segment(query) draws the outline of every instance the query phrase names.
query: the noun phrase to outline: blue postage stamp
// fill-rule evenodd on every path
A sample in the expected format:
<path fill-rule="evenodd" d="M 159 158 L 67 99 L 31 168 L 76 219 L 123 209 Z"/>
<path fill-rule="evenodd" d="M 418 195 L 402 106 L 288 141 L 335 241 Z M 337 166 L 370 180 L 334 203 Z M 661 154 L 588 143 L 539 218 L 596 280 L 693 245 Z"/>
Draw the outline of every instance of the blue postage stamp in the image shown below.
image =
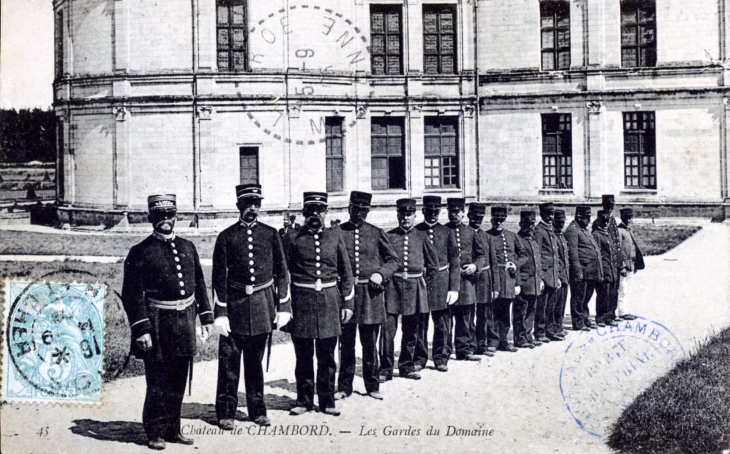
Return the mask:
<path fill-rule="evenodd" d="M 6 285 L 3 355 L 2 398 L 7 401 L 29 402 L 101 404 L 102 396 L 102 375 L 104 351 L 104 304 L 108 288 L 102 284 L 68 284 L 8 281 Z"/>
<path fill-rule="evenodd" d="M 588 332 L 583 332 L 567 347 L 560 372 L 560 390 L 567 409 L 579 427 L 594 436 L 603 438 L 608 435 L 612 423 L 635 398 L 655 380 L 669 371 L 677 362 L 685 357 L 685 352 L 679 341 L 670 330 L 660 323 L 640 317 L 636 320 L 619 322 L 617 326 L 609 326 Z"/>

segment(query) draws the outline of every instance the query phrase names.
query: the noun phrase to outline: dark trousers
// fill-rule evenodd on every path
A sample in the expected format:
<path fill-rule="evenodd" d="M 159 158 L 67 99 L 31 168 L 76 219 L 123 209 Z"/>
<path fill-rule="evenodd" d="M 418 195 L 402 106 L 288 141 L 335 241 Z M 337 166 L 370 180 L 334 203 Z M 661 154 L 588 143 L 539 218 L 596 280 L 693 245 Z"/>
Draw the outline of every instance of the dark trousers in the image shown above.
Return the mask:
<path fill-rule="evenodd" d="M 613 303 L 614 287 L 615 287 L 613 282 L 596 283 L 596 291 L 597 295 L 596 304 L 596 321 L 599 323 L 611 323 L 615 318 Z"/>
<path fill-rule="evenodd" d="M 591 325 L 589 317 L 589 311 L 588 304 L 593 294 L 597 281 L 573 281 L 570 285 L 570 290 L 571 294 L 570 305 L 572 324 L 573 329 L 578 330 Z"/>
<path fill-rule="evenodd" d="M 524 321 L 525 337 L 528 342 L 533 342 L 538 336 L 532 334 L 535 326 L 537 306 L 539 303 L 539 295 L 520 295 L 515 299 L 523 298 L 526 303 Z M 514 317 L 513 322 L 514 324 Z"/>
<path fill-rule="evenodd" d="M 297 395 L 296 406 L 309 409 L 313 408 L 315 377 L 313 358 L 316 351 L 317 367 L 317 374 L 316 385 L 320 409 L 329 408 L 335 408 L 334 396 L 336 371 L 335 352 L 338 337 L 332 337 L 320 339 L 303 338 L 292 336 L 292 340 L 295 350 L 296 358 L 295 375 L 297 383 Z"/>
<path fill-rule="evenodd" d="M 612 303 L 610 311 L 613 319 L 615 319 L 617 315 L 618 299 L 618 292 L 620 281 L 620 272 L 616 281 L 611 283 L 611 303 Z"/>
<path fill-rule="evenodd" d="M 192 358 L 188 357 L 174 357 L 163 361 L 151 359 L 145 359 L 146 393 L 142 416 L 144 430 L 149 440 L 174 437 L 180 432 L 181 408 L 190 365 Z"/>
<path fill-rule="evenodd" d="M 252 336 L 241 336 L 231 334 L 219 337 L 219 349 L 218 372 L 216 396 L 216 413 L 219 421 L 234 418 L 238 405 L 238 391 L 240 379 L 241 355 L 243 358 L 244 380 L 248 414 L 250 421 L 267 414 L 264 399 L 264 374 L 262 365 L 268 334 L 263 334 Z"/>
<path fill-rule="evenodd" d="M 493 302 L 477 303 L 475 309 L 475 316 L 476 320 L 475 331 L 472 341 L 472 347 L 476 353 L 485 353 L 488 347 L 496 347 L 498 343 L 498 335 L 495 329 L 493 315 Z"/>
<path fill-rule="evenodd" d="M 419 327 L 415 355 L 414 364 L 424 368 L 428 361 L 428 355 L 429 351 L 428 342 L 429 313 L 421 313 L 420 318 Z"/>
<path fill-rule="evenodd" d="M 340 338 L 341 348 L 340 368 L 338 379 L 338 391 L 343 392 L 348 395 L 353 393 L 353 384 L 356 368 L 356 334 L 359 329 L 360 343 L 362 347 L 362 363 L 363 379 L 367 393 L 378 391 L 379 387 L 378 372 L 379 371 L 377 341 L 380 328 L 380 324 L 363 324 L 349 323 L 342 326 L 342 333 Z"/>
<path fill-rule="evenodd" d="M 498 334 L 498 347 L 505 348 L 509 345 L 507 339 L 510 329 L 510 309 L 514 299 L 499 298 L 494 301 L 494 318 Z"/>
<path fill-rule="evenodd" d="M 402 377 L 414 371 L 414 366 L 415 352 L 421 315 L 419 313 L 411 315 L 403 315 L 401 320 L 402 328 L 402 335 L 399 360 L 398 364 L 399 373 Z M 394 352 L 394 341 L 397 331 L 399 314 L 387 314 L 383 347 L 380 356 L 380 368 L 379 375 L 390 379 L 393 375 L 395 350 Z"/>
<path fill-rule="evenodd" d="M 433 361 L 436 366 L 443 365 L 447 365 L 451 351 L 450 347 L 451 327 L 451 308 L 450 306 L 443 310 L 432 311 L 431 314 L 434 326 L 434 330 L 432 344 L 432 357 Z"/>
<path fill-rule="evenodd" d="M 486 303 L 486 307 L 487 333 L 487 348 L 496 348 L 499 344 L 499 334 L 495 310 L 496 304 L 495 300 Z M 479 317 L 477 317 L 477 324 L 479 321 Z"/>
<path fill-rule="evenodd" d="M 553 315 L 553 333 L 561 333 L 563 330 L 563 325 L 565 309 L 567 301 L 568 291 L 568 284 L 563 283 L 560 288 L 556 289 L 555 296 L 555 303 Z"/>
<path fill-rule="evenodd" d="M 529 331 L 528 324 L 530 321 L 528 317 L 529 311 L 531 310 L 533 314 L 532 319 L 534 323 L 534 312 L 536 296 L 520 294 L 514 300 L 512 307 L 512 323 L 514 343 L 516 345 L 524 345 L 532 340 L 532 335 Z"/>
<path fill-rule="evenodd" d="M 475 304 L 465 305 L 455 305 L 450 306 L 454 322 L 454 343 L 456 358 L 462 359 L 470 355 L 474 354 L 475 350 L 472 346 L 471 341 L 476 329 L 474 320 L 475 312 Z"/>
<path fill-rule="evenodd" d="M 534 336 L 538 339 L 554 335 L 553 334 L 551 326 L 553 323 L 553 313 L 556 302 L 555 298 L 557 289 L 553 287 L 545 286 L 541 294 L 537 299 L 535 317 Z"/>

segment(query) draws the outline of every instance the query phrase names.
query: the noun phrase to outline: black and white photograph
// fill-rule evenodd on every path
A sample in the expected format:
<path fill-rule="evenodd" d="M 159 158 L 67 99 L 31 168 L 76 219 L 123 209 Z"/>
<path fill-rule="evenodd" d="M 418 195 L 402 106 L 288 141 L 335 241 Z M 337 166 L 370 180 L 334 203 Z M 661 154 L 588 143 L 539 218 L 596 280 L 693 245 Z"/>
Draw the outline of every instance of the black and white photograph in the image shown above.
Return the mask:
<path fill-rule="evenodd" d="M 730 454 L 730 0 L 0 0 L 0 452 L 9 454 L 104 453 L 481 453 Z"/>

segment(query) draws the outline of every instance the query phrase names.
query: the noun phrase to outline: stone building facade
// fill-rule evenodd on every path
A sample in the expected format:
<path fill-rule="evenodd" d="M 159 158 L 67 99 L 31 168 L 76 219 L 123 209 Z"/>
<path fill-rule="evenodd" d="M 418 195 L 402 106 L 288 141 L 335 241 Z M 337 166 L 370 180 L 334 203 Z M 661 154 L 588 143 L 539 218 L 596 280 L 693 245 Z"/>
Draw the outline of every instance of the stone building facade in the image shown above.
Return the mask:
<path fill-rule="evenodd" d="M 602 193 L 615 193 L 618 205 L 661 214 L 724 217 L 728 206 L 728 96 L 730 81 L 727 50 L 729 0 L 322 0 L 318 1 L 186 0 L 55 0 L 56 55 L 55 108 L 58 119 L 58 196 L 63 214 L 80 222 L 101 217 L 117 219 L 125 212 L 139 219 L 149 193 L 176 192 L 180 211 L 201 221 L 235 217 L 234 185 L 256 181 L 265 186 L 265 211 L 272 215 L 300 205 L 302 190 L 328 190 L 333 208 L 346 208 L 349 190 L 373 191 L 375 207 L 392 208 L 396 199 L 434 194 L 522 206 L 549 200 L 565 206 L 599 201 Z"/>

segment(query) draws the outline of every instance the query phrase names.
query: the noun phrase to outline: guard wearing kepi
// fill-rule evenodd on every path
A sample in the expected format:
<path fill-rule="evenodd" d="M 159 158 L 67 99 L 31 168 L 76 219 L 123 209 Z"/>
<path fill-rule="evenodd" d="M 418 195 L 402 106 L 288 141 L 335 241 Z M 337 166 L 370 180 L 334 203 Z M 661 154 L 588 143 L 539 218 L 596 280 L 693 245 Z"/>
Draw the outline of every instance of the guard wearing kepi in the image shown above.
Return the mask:
<path fill-rule="evenodd" d="M 149 220 L 154 229 L 153 234 L 131 249 L 125 261 L 122 294 L 123 305 L 130 324 L 132 336 L 132 354 L 144 360 L 147 387 L 142 418 L 150 449 L 165 449 L 165 441 L 184 444 L 193 444 L 193 440 L 182 436 L 180 429 L 181 407 L 189 370 L 192 380 L 192 363 L 196 345 L 196 316 L 199 316 L 202 327 L 198 334 L 202 339 L 207 339 L 213 319 L 203 274 L 196 248 L 191 242 L 176 236 L 174 230 L 177 212 L 175 194 L 152 195 L 148 198 Z"/>
<path fill-rule="evenodd" d="M 557 333 L 553 323 L 555 308 L 557 301 L 557 293 L 561 286 L 560 275 L 560 241 L 554 231 L 553 223 L 555 212 L 553 202 L 547 202 L 539 206 L 540 221 L 533 231 L 533 235 L 540 248 L 542 269 L 540 273 L 545 286 L 537 301 L 534 328 L 534 338 L 542 342 L 564 340 L 561 329 Z"/>
<path fill-rule="evenodd" d="M 324 229 L 324 222 L 328 207 L 328 194 L 320 192 L 305 192 L 303 198 L 303 213 L 306 224 L 298 231 L 292 231 L 285 237 L 284 246 L 291 277 L 291 283 L 293 315 L 290 330 L 296 356 L 295 376 L 297 383 L 297 398 L 295 407 L 289 413 L 297 416 L 313 410 L 315 375 L 313 360 L 316 351 L 317 363 L 317 376 L 316 383 L 320 412 L 336 416 L 341 412 L 336 407 L 334 398 L 336 371 L 335 352 L 338 338 L 341 334 L 341 324 L 347 324 L 352 316 L 355 290 L 352 271 L 346 247 L 338 229 Z"/>
<path fill-rule="evenodd" d="M 486 207 L 483 203 L 470 203 L 468 211 L 469 225 L 475 232 L 485 251 L 484 265 L 477 278 L 475 330 L 471 339 L 471 345 L 477 355 L 494 356 L 494 353 L 488 350 L 488 339 L 491 335 L 494 339 L 499 338 L 494 326 L 493 307 L 493 301 L 495 297 L 495 283 L 499 278 L 496 265 L 496 257 L 488 239 L 487 233 L 481 228 L 486 212 Z"/>
<path fill-rule="evenodd" d="M 348 324 L 342 325 L 340 370 L 338 380 L 338 391 L 335 395 L 336 400 L 343 399 L 352 394 L 356 365 L 356 334 L 359 329 L 362 351 L 363 379 L 368 395 L 379 400 L 384 399 L 379 390 L 379 368 L 377 343 L 380 326 L 386 321 L 385 312 L 384 285 L 398 269 L 400 262 L 384 231 L 365 221 L 370 209 L 372 194 L 353 190 L 350 196 L 349 221 L 337 227 L 345 244 L 354 274 L 355 284 L 354 313 Z"/>
<path fill-rule="evenodd" d="M 439 262 L 439 270 L 431 284 L 427 289 L 430 313 L 434 326 L 432 345 L 432 359 L 437 370 L 441 372 L 447 372 L 450 353 L 449 341 L 452 335 L 451 313 L 450 308 L 458 299 L 461 282 L 460 259 L 460 251 L 458 247 L 454 231 L 438 222 L 439 215 L 442 205 L 441 196 L 424 196 L 422 212 L 425 220 L 414 228 L 428 235 L 429 240 L 435 248 Z M 428 312 L 422 316 L 416 352 L 416 371 L 426 366 L 428 358 Z"/>
<path fill-rule="evenodd" d="M 250 420 L 262 426 L 270 425 L 264 400 L 264 374 L 262 363 L 267 340 L 271 335 L 274 325 L 281 327 L 289 322 L 291 310 L 288 271 L 280 236 L 276 229 L 258 221 L 257 216 L 263 199 L 261 186 L 256 183 L 236 186 L 237 206 L 240 212 L 240 220 L 220 233 L 216 241 L 213 256 L 212 280 L 215 309 L 215 326 L 220 333 L 216 409 L 219 425 L 224 430 L 232 430 L 234 426 L 233 419 L 237 410 L 241 360 L 243 355 L 245 385 L 248 415 Z"/>

